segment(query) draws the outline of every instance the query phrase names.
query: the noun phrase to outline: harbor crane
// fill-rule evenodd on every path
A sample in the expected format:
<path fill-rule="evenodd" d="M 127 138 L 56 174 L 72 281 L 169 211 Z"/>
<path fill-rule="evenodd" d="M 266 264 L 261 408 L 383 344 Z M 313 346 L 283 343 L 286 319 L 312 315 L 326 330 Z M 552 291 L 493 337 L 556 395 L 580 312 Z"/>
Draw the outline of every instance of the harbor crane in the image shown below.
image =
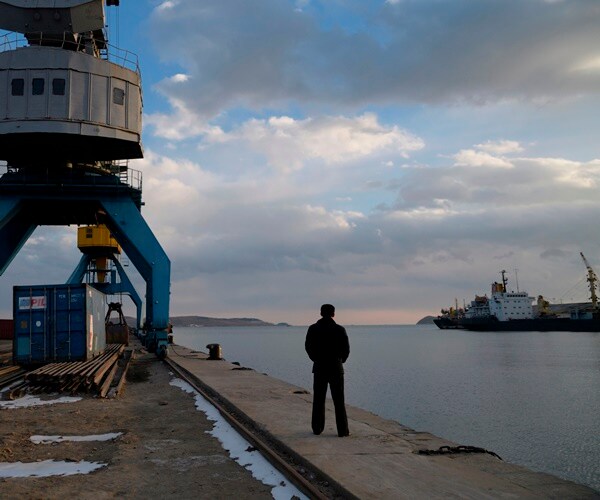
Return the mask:
<path fill-rule="evenodd" d="M 142 215 L 142 173 L 128 167 L 129 160 L 143 157 L 141 72 L 135 55 L 109 44 L 106 29 L 105 6 L 119 6 L 117 0 L 88 0 L 0 0 L 0 30 L 5 30 L 0 39 L 0 276 L 39 225 L 105 226 L 128 257 L 146 283 L 146 309 L 144 328 L 140 337 L 145 346 L 161 358 L 167 356 L 169 324 L 170 279 L 170 261 Z M 70 282 L 80 281 L 90 261 L 113 256 L 115 252 L 100 256 L 87 249 Z"/>
<path fill-rule="evenodd" d="M 590 295 L 593 310 L 596 311 L 597 307 L 598 299 L 596 289 L 596 284 L 598 280 L 597 276 L 595 272 L 591 266 L 582 252 L 580 252 L 582 259 L 587 270 L 587 281 L 589 285 Z"/>

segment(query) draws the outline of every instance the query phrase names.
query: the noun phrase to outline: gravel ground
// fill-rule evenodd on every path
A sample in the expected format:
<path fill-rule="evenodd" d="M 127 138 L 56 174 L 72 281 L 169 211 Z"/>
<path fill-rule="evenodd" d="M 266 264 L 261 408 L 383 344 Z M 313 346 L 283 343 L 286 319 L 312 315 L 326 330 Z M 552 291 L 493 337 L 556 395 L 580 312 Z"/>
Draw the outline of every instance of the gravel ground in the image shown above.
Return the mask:
<path fill-rule="evenodd" d="M 169 384 L 171 377 L 167 368 L 154 355 L 138 352 L 129 370 L 123 394 L 118 399 L 106 400 L 85 396 L 78 402 L 26 408 L 0 410 L 0 463 L 17 462 L 29 463 L 50 460 L 74 462 L 84 461 L 108 464 L 90 473 L 67 476 L 8 478 L 0 479 L 0 499 L 33 499 L 74 498 L 83 499 L 124 498 L 175 498 L 179 499 L 204 498 L 218 499 L 271 498 L 271 488 L 253 478 L 250 472 L 230 458 L 217 439 L 205 433 L 213 427 L 203 413 L 196 410 L 192 396 Z M 109 441 L 67 442 L 48 444 L 33 444 L 29 438 L 33 435 L 83 436 L 121 432 L 121 436 Z"/>

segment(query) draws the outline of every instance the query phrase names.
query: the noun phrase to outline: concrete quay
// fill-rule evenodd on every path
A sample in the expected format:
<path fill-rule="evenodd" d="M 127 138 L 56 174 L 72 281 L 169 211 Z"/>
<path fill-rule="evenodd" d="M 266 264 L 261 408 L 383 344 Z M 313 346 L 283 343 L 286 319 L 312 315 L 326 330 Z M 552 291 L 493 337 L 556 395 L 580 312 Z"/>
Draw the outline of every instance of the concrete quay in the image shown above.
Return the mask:
<path fill-rule="evenodd" d="M 224 404 L 241 415 L 283 449 L 313 470 L 317 471 L 348 498 L 373 499 L 496 499 L 500 498 L 523 499 L 600 499 L 600 493 L 587 487 L 543 473 L 534 472 L 523 467 L 505 462 L 489 454 L 419 455 L 416 450 L 429 449 L 437 450 L 441 446 L 457 446 L 457 444 L 424 432 L 417 432 L 400 424 L 355 407 L 347 406 L 351 436 L 339 439 L 336 432 L 332 401 L 328 399 L 325 430 L 321 436 L 313 435 L 310 427 L 312 395 L 302 388 L 223 360 L 208 360 L 206 354 L 179 346 L 173 346 L 169 351 L 170 359 L 190 374 L 209 392 L 217 395 Z"/>

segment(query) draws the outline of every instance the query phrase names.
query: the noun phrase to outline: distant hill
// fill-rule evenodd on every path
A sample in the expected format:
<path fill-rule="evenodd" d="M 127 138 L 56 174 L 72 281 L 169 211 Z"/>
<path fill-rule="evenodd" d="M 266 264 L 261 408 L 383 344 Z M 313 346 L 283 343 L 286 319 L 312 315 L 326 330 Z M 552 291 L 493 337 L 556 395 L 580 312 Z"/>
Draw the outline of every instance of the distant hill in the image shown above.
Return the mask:
<path fill-rule="evenodd" d="M 425 316 L 425 317 L 419 320 L 416 324 L 418 325 L 429 324 L 433 324 L 433 320 L 435 319 L 435 316 Z"/>
<path fill-rule="evenodd" d="M 175 327 L 211 326 L 274 326 L 274 324 L 262 321 L 262 320 L 254 318 L 218 318 L 199 316 L 175 316 L 170 318 L 170 323 Z"/>
<path fill-rule="evenodd" d="M 257 326 L 261 327 L 270 326 L 290 326 L 286 323 L 278 323 L 277 325 L 254 318 L 219 318 L 192 315 L 188 316 L 174 316 L 169 319 L 173 327 L 212 327 L 221 326 L 225 327 L 236 326 Z M 127 324 L 131 326 L 135 325 L 135 319 L 130 317 L 126 317 Z"/>

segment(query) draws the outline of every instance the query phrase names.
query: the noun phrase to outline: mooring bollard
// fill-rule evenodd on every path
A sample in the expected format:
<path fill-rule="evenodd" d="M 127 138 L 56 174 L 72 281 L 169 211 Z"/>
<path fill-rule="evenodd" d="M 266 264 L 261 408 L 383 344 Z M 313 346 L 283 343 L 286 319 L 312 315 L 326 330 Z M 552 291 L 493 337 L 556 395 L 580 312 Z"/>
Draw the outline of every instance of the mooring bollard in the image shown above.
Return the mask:
<path fill-rule="evenodd" d="M 222 358 L 222 350 L 220 344 L 209 344 L 205 347 L 209 350 L 209 355 L 208 359 L 211 360 L 221 360 Z"/>

